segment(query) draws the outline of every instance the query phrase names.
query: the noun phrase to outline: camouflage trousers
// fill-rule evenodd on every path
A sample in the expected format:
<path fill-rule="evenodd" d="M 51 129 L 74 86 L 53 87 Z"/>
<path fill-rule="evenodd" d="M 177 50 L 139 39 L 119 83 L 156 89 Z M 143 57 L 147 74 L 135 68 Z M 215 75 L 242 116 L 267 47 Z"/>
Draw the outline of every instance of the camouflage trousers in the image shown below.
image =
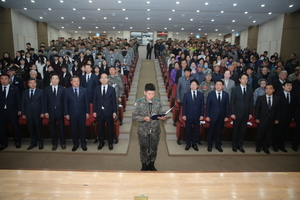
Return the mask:
<path fill-rule="evenodd" d="M 140 133 L 139 132 L 138 137 L 140 148 L 140 159 L 142 163 L 153 162 L 156 160 L 157 154 L 157 149 L 160 137 L 160 134 L 158 133 L 147 134 L 147 133 Z M 149 145 L 151 139 L 151 148 Z M 150 151 L 150 156 L 148 156 L 149 154 L 149 149 Z"/>

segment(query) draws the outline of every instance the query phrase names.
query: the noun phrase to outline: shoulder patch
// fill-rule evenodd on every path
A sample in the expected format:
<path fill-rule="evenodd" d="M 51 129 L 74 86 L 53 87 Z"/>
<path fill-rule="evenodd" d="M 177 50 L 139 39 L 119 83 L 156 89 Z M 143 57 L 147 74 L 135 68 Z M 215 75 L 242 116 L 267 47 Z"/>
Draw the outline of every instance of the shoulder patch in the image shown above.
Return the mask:
<path fill-rule="evenodd" d="M 139 98 L 141 99 L 137 99 L 136 101 L 140 101 L 144 98 Z"/>
<path fill-rule="evenodd" d="M 161 100 L 157 98 L 153 98 L 156 99 L 154 100 L 161 101 Z"/>

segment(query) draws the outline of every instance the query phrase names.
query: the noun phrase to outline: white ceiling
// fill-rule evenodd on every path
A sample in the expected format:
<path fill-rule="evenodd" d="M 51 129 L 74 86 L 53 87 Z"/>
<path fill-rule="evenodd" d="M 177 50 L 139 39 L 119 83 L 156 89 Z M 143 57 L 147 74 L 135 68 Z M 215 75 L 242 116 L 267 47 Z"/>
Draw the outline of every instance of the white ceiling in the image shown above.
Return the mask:
<path fill-rule="evenodd" d="M 292 13 L 300 8 L 300 0 L 124 0 L 118 3 L 118 0 L 92 0 L 90 4 L 88 0 L 64 0 L 60 3 L 61 0 L 34 0 L 34 4 L 31 0 L 0 0 L 0 6 L 14 9 L 37 21 L 45 22 L 58 29 L 63 29 L 73 33 L 78 30 L 78 33 L 91 31 L 93 33 L 113 30 L 118 31 L 126 30 L 147 31 L 148 27 L 152 31 L 161 31 L 190 32 L 195 34 L 212 33 L 225 33 L 238 32 L 243 30 L 250 26 L 261 24 L 284 13 Z M 207 1 L 208 5 L 204 5 Z M 237 6 L 233 6 L 236 2 Z"/>

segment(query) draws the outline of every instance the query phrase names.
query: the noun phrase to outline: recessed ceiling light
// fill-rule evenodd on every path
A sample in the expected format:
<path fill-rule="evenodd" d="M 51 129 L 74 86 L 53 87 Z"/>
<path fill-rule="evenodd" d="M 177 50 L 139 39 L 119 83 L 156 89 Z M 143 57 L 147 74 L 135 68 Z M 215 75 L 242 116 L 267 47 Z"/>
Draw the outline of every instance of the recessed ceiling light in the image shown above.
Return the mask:
<path fill-rule="evenodd" d="M 129 28 L 132 29 L 132 27 Z"/>
<path fill-rule="evenodd" d="M 53 9 L 49 8 L 48 8 L 49 11 Z"/>
<path fill-rule="evenodd" d="M 150 18 L 147 18 L 147 20 L 150 20 Z"/>
<path fill-rule="evenodd" d="M 104 19 L 107 19 L 107 17 L 104 17 Z"/>
<path fill-rule="evenodd" d="M 167 27 L 163 28 L 166 30 L 167 30 Z"/>
<path fill-rule="evenodd" d="M 210 3 L 206 2 L 205 5 L 208 5 Z"/>
<path fill-rule="evenodd" d="M 269 12 L 268 15 L 271 15 L 272 13 L 273 12 Z"/>
<path fill-rule="evenodd" d="M 118 1 L 118 3 L 121 3 L 121 1 Z"/>
<path fill-rule="evenodd" d="M 98 27 L 94 27 L 97 29 L 98 29 Z"/>
<path fill-rule="evenodd" d="M 128 20 L 128 17 L 125 17 L 126 20 Z"/>
<path fill-rule="evenodd" d="M 235 4 L 234 2 L 233 6 L 237 6 L 236 2 Z"/>
<path fill-rule="evenodd" d="M 172 18 L 169 18 L 169 20 L 172 20 Z"/>
<path fill-rule="evenodd" d="M 200 31 L 201 31 L 201 28 L 197 29 Z"/>
<path fill-rule="evenodd" d="M 61 17 L 61 19 L 64 19 L 64 17 Z"/>
<path fill-rule="evenodd" d="M 293 5 L 289 5 L 290 8 L 294 6 Z"/>
<path fill-rule="evenodd" d="M 193 33 L 190 34 L 193 35 Z"/>
<path fill-rule="evenodd" d="M 220 13 L 224 13 L 224 11 L 220 11 Z"/>
<path fill-rule="evenodd" d="M 180 29 L 183 30 L 184 30 L 184 28 Z"/>
<path fill-rule="evenodd" d="M 172 10 L 172 12 L 175 12 L 175 10 Z"/>
<path fill-rule="evenodd" d="M 73 8 L 74 12 L 76 9 L 77 8 Z"/>
<path fill-rule="evenodd" d="M 181 3 L 177 1 L 176 4 L 177 4 Z"/>
<path fill-rule="evenodd" d="M 99 8 L 96 10 L 100 11 L 102 9 Z"/>
<path fill-rule="evenodd" d="M 215 29 L 215 31 L 218 31 L 218 29 Z"/>
<path fill-rule="evenodd" d="M 234 30 L 231 31 L 234 32 Z"/>
<path fill-rule="evenodd" d="M 235 22 L 235 20 L 232 20 L 232 22 Z"/>
<path fill-rule="evenodd" d="M 43 17 L 38 17 L 41 19 L 43 19 Z"/>
<path fill-rule="evenodd" d="M 115 29 L 115 27 L 111 27 L 114 29 Z"/>
<path fill-rule="evenodd" d="M 147 29 L 150 29 L 150 27 L 147 27 Z"/>
<path fill-rule="evenodd" d="M 60 1 L 60 3 L 63 3 L 65 1 L 61 0 Z"/>
<path fill-rule="evenodd" d="M 253 21 L 253 23 L 256 23 L 256 21 Z"/>
<path fill-rule="evenodd" d="M 220 34 L 219 34 L 220 36 L 222 35 Z"/>
<path fill-rule="evenodd" d="M 91 31 L 88 32 L 91 33 Z"/>
<path fill-rule="evenodd" d="M 150 9 L 147 9 L 147 11 L 150 11 Z"/>
<path fill-rule="evenodd" d="M 245 10 L 244 14 L 248 14 L 247 10 L 246 12 Z"/>
<path fill-rule="evenodd" d="M 193 21 L 193 19 L 190 19 L 190 21 Z"/>
<path fill-rule="evenodd" d="M 25 10 L 27 10 L 27 8 L 22 8 Z"/>
<path fill-rule="evenodd" d="M 85 19 L 85 17 L 82 17 L 82 19 Z"/>
<path fill-rule="evenodd" d="M 214 22 L 214 19 L 210 20 L 213 22 Z"/>
<path fill-rule="evenodd" d="M 75 23 L 73 21 L 70 23 Z"/>
<path fill-rule="evenodd" d="M 89 3 L 92 3 L 92 0 L 89 0 Z"/>
<path fill-rule="evenodd" d="M 33 3 L 35 3 L 35 1 L 33 0 L 30 1 Z"/>
<path fill-rule="evenodd" d="M 64 29 L 64 27 L 61 28 Z"/>
<path fill-rule="evenodd" d="M 200 12 L 200 10 L 195 11 L 198 12 Z"/>
<path fill-rule="evenodd" d="M 175 33 L 178 34 L 178 32 Z"/>
<path fill-rule="evenodd" d="M 207 35 L 207 33 L 204 34 Z"/>
<path fill-rule="evenodd" d="M 123 8 L 122 11 L 125 11 L 127 9 Z"/>
<path fill-rule="evenodd" d="M 103 31 L 103 33 L 106 33 L 106 31 Z"/>
<path fill-rule="evenodd" d="M 80 29 L 81 29 L 81 27 L 77 27 Z"/>
<path fill-rule="evenodd" d="M 117 32 L 120 33 L 120 31 Z"/>
<path fill-rule="evenodd" d="M 150 1 L 147 1 L 147 4 L 150 4 Z"/>
<path fill-rule="evenodd" d="M 265 7 L 265 4 L 262 4 L 261 7 Z"/>
<path fill-rule="evenodd" d="M 74 32 L 77 33 L 77 31 Z"/>
<path fill-rule="evenodd" d="M 5 2 L 5 0 L 2 0 L 2 2 Z"/>

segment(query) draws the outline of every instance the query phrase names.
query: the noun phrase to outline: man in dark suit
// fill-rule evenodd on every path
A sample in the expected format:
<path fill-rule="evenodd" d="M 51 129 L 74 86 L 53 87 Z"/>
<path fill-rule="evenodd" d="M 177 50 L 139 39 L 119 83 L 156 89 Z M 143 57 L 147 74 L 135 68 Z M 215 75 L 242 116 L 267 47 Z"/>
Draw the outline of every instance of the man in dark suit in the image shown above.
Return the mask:
<path fill-rule="evenodd" d="M 21 97 L 24 90 L 24 86 L 23 79 L 20 77 L 15 76 L 15 72 L 16 72 L 14 67 L 10 67 L 7 72 L 7 73 L 10 77 L 10 84 L 15 86 L 18 87 L 20 94 Z"/>
<path fill-rule="evenodd" d="M 44 85 L 42 80 L 37 79 L 37 71 L 33 70 L 31 70 L 29 74 L 30 75 L 30 79 L 35 79 L 36 81 L 36 87 L 43 90 L 44 89 Z M 27 85 L 26 89 L 30 88 L 28 86 Z"/>
<path fill-rule="evenodd" d="M 221 147 L 221 132 L 224 126 L 224 122 L 228 122 L 229 112 L 229 95 L 228 93 L 223 91 L 224 86 L 224 82 L 221 80 L 217 80 L 215 83 L 215 90 L 210 92 L 208 95 L 206 105 L 206 121 L 210 123 L 209 131 L 207 141 L 208 139 L 208 149 L 207 147 L 208 152 L 212 152 L 214 130 L 216 132 L 215 137 L 215 147 L 219 152 L 223 152 L 222 148 Z"/>
<path fill-rule="evenodd" d="M 62 86 L 58 85 L 59 81 L 59 78 L 57 74 L 53 74 L 51 77 L 50 82 L 51 80 L 51 85 L 46 87 L 44 92 L 45 94 L 45 117 L 49 119 L 50 131 L 51 131 L 52 145 L 53 145 L 52 150 L 54 151 L 57 149 L 58 139 L 56 132 L 56 123 L 58 124 L 60 132 L 60 141 L 61 147 L 62 149 L 66 149 L 65 143 L 66 143 L 65 133 L 64 126 L 64 103 L 63 99 L 65 90 Z"/>
<path fill-rule="evenodd" d="M 93 101 L 94 92 L 96 87 L 97 86 L 99 85 L 99 81 L 97 76 L 96 75 L 91 73 L 92 69 L 91 65 L 87 64 L 85 66 L 85 75 L 81 76 L 80 85 L 82 87 L 87 89 L 87 92 L 89 103 L 92 103 Z"/>
<path fill-rule="evenodd" d="M 199 85 L 197 80 L 191 80 L 190 85 L 190 91 L 186 92 L 183 97 L 182 108 L 182 119 L 187 122 L 186 123 L 186 133 L 185 137 L 186 141 L 186 145 L 185 150 L 187 151 L 191 148 L 191 143 L 195 151 L 199 151 L 198 147 L 197 146 L 197 142 L 199 139 L 199 124 L 202 119 L 203 119 L 204 113 L 204 98 L 203 94 L 198 91 L 198 85 Z M 194 133 L 191 133 L 192 130 L 192 126 L 194 126 Z"/>
<path fill-rule="evenodd" d="M 147 49 L 147 54 L 146 59 L 151 59 L 151 57 L 153 46 L 153 41 L 152 40 L 147 44 L 147 48 L 146 51 Z"/>
<path fill-rule="evenodd" d="M 104 73 L 102 73 L 100 79 L 101 85 L 96 87 L 93 102 L 93 115 L 96 119 L 97 117 L 98 127 L 98 134 L 100 145 L 99 143 L 98 150 L 102 149 L 105 143 L 104 142 L 104 126 L 105 122 L 107 124 L 108 136 L 108 140 L 109 150 L 113 149 L 114 127 L 114 122 L 113 122 L 116 117 L 117 110 L 116 97 L 115 90 L 112 86 L 108 85 L 108 80 L 109 82 L 108 75 Z"/>
<path fill-rule="evenodd" d="M 42 89 L 36 88 L 36 80 L 34 79 L 29 79 L 28 81 L 28 85 L 29 89 L 28 89 L 23 92 L 22 99 L 22 112 L 21 112 L 23 119 L 27 119 L 27 124 L 29 128 L 31 139 L 31 143 L 27 150 L 30 150 L 37 146 L 37 142 L 39 145 L 39 150 L 43 150 L 44 144 L 43 146 L 44 137 L 42 129 L 42 120 L 44 117 L 44 111 L 45 107 L 44 102 L 44 93 Z"/>
<path fill-rule="evenodd" d="M 79 86 L 80 84 L 80 78 L 76 76 L 72 76 L 71 81 L 72 87 L 70 87 L 65 91 L 64 100 L 64 114 L 66 119 L 71 121 L 70 122 L 71 129 L 72 135 L 73 145 L 74 145 L 72 149 L 73 152 L 77 150 L 79 145 L 78 136 L 78 131 L 80 132 L 80 136 L 81 146 L 83 151 L 87 151 L 86 142 L 86 136 L 85 123 L 88 118 L 89 120 L 89 104 L 87 92 L 87 89 Z"/>
<path fill-rule="evenodd" d="M 275 90 L 274 91 L 273 85 L 269 84 L 267 84 L 265 89 L 266 95 L 260 96 L 257 99 L 255 107 L 255 121 L 258 125 L 257 129 L 256 142 L 255 141 L 256 147 L 256 152 L 260 152 L 263 147 L 263 151 L 267 154 L 270 154 L 269 149 L 271 142 L 274 125 L 274 124 L 278 124 L 280 115 L 279 111 L 280 107 L 280 100 L 278 96 L 274 95 L 273 94 Z"/>
<path fill-rule="evenodd" d="M 14 140 L 16 148 L 20 148 L 21 146 L 21 132 L 19 127 L 18 120 L 19 115 L 21 115 L 21 99 L 19 91 L 17 87 L 8 83 L 10 83 L 10 79 L 9 75 L 3 73 L 0 77 L 1 86 L 0 107 L 0 151 L 4 150 L 8 145 L 7 128 L 8 123 L 10 123 L 11 127 L 12 127 L 14 136 Z"/>
<path fill-rule="evenodd" d="M 288 75 L 287 71 L 284 70 L 280 72 L 278 76 L 279 76 L 279 79 L 277 79 L 274 81 L 272 83 L 274 87 L 275 91 L 275 93 L 277 93 L 283 90 L 283 86 L 282 88 L 283 83 L 287 80 Z"/>
<path fill-rule="evenodd" d="M 275 126 L 274 131 L 273 144 L 273 150 L 278 153 L 278 149 L 284 152 L 288 152 L 285 148 L 285 137 L 288 132 L 289 127 L 291 122 L 294 118 L 295 104 L 295 98 L 293 93 L 291 93 L 292 87 L 292 82 L 288 81 L 287 81 L 283 83 L 283 91 L 280 91 L 275 94 L 280 97 L 280 110 L 283 110 L 280 114 L 279 123 Z"/>
<path fill-rule="evenodd" d="M 252 118 L 253 100 L 253 90 L 251 86 L 247 84 L 248 80 L 248 75 L 246 74 L 241 74 L 239 79 L 240 83 L 241 84 L 232 89 L 231 96 L 231 117 L 233 120 L 233 126 L 232 145 L 232 149 L 235 153 L 236 152 L 238 148 L 242 153 L 245 153 L 245 150 L 243 148 L 243 141 L 246 130 L 247 125 L 247 121 L 251 119 Z"/>

